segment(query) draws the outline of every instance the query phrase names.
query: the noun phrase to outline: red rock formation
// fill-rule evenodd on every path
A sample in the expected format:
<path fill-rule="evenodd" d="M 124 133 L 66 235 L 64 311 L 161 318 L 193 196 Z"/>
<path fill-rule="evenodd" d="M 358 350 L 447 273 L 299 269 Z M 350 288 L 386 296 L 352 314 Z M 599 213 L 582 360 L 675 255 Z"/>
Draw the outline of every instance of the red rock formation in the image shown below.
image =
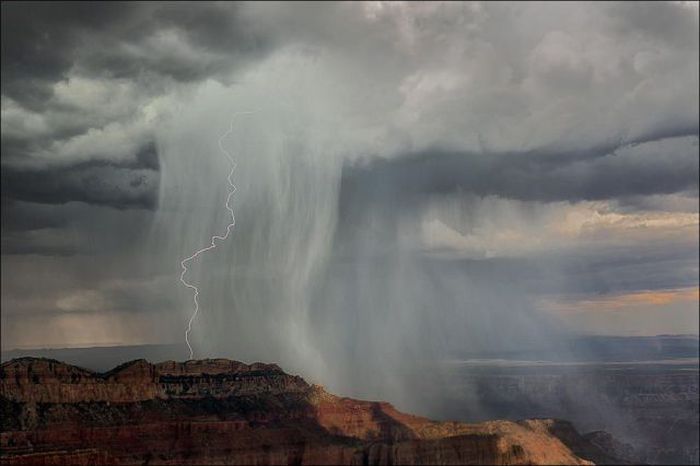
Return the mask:
<path fill-rule="evenodd" d="M 0 436 L 2 464 L 324 464 L 589 464 L 552 433 L 561 422 L 542 420 L 520 422 L 496 421 L 478 424 L 433 421 L 399 412 L 388 403 L 363 401 L 333 396 L 318 386 L 309 385 L 300 377 L 286 374 L 276 365 L 242 363 L 223 359 L 152 364 L 142 360 L 130 362 L 101 375 L 52 360 L 24 358 L 4 363 L 0 369 L 0 397 L 3 421 Z M 563 430 L 577 442 L 586 442 L 570 427 Z"/>

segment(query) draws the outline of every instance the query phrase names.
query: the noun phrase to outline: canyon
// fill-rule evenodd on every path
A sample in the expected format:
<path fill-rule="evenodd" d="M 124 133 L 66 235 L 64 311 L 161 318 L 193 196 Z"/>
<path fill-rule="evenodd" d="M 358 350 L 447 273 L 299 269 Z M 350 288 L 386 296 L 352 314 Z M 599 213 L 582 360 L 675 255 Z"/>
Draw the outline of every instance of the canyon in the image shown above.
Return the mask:
<path fill-rule="evenodd" d="M 101 373 L 45 358 L 20 358 L 4 362 L 0 368 L 0 460 L 6 465 L 131 464 L 357 464 L 380 465 L 403 464 L 582 464 L 625 462 L 601 449 L 600 436 L 581 435 L 566 421 L 551 419 L 470 423 L 431 420 L 400 412 L 387 402 L 358 400 L 336 396 L 298 376 L 287 374 L 277 364 L 250 364 L 224 359 L 197 360 L 152 364 L 144 360 L 132 361 Z"/>
<path fill-rule="evenodd" d="M 435 401 L 430 412 L 437 420 L 449 417 L 476 422 L 491 419 L 558 418 L 568 419 L 581 432 L 604 431 L 612 435 L 616 440 L 625 444 L 623 457 L 636 464 L 697 464 L 700 460 L 698 402 L 698 360 L 694 358 L 686 361 L 678 360 L 637 363 L 555 364 L 465 365 L 453 367 L 445 382 L 441 398 Z"/>

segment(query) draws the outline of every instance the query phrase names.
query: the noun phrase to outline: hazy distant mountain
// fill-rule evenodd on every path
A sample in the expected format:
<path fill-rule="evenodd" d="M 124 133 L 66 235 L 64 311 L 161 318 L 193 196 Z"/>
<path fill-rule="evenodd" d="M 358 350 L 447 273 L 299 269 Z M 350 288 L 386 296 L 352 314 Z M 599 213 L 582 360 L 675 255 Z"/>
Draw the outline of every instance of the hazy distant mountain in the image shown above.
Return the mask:
<path fill-rule="evenodd" d="M 95 371 L 104 371 L 128 361 L 143 358 L 152 361 L 180 360 L 188 354 L 187 346 L 183 345 L 145 345 L 77 348 L 41 349 L 15 349 L 2 352 L 2 361 L 24 357 L 49 358 L 67 362 L 67 363 Z"/>
<path fill-rule="evenodd" d="M 588 362 L 603 362 L 618 361 L 622 362 L 643 361 L 654 361 L 683 358 L 698 358 L 700 349 L 700 338 L 696 335 L 658 335 L 656 336 L 581 336 L 550 344 L 545 347 L 537 347 L 523 348 L 517 351 L 499 352 L 468 352 L 454 354 L 455 358 L 462 359 L 498 359 L 528 361 Z"/>

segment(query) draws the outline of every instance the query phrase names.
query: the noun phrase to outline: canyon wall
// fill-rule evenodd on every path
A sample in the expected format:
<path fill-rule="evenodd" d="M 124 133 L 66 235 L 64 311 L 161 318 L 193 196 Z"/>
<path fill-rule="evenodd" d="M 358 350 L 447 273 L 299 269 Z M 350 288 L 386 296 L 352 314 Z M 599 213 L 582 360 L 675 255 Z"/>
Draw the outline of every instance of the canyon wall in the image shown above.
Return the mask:
<path fill-rule="evenodd" d="M 248 364 L 222 359 L 151 364 L 144 360 L 131 361 L 105 373 L 96 373 L 53 360 L 24 358 L 5 362 L 0 369 L 0 408 L 2 412 L 0 443 L 2 464 L 378 464 L 592 464 L 586 458 L 605 456 L 566 422 L 542 419 L 517 422 L 493 421 L 476 424 L 435 421 L 399 412 L 390 403 L 357 400 L 335 396 L 297 376 L 290 375 L 274 364 Z"/>

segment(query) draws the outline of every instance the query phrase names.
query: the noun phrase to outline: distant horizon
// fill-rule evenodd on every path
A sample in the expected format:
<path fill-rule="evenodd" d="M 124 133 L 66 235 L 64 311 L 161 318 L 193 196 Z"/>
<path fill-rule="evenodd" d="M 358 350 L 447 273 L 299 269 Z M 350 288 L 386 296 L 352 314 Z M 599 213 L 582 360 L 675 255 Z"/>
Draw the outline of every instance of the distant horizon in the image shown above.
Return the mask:
<path fill-rule="evenodd" d="M 16 347 L 4 349 L 0 348 L 0 352 L 21 351 L 61 350 L 66 349 L 74 350 L 98 348 L 104 349 L 115 348 L 123 348 L 127 347 L 131 348 L 144 347 L 185 347 L 184 342 L 173 342 L 171 343 L 154 343 L 132 344 L 99 344 L 87 346 L 38 347 Z M 571 338 L 592 337 L 619 338 L 645 338 L 668 337 L 693 337 L 700 338 L 700 333 L 661 334 L 647 335 L 628 335 L 606 334 L 580 333 L 572 336 Z M 207 359 L 203 355 L 202 359 Z"/>

